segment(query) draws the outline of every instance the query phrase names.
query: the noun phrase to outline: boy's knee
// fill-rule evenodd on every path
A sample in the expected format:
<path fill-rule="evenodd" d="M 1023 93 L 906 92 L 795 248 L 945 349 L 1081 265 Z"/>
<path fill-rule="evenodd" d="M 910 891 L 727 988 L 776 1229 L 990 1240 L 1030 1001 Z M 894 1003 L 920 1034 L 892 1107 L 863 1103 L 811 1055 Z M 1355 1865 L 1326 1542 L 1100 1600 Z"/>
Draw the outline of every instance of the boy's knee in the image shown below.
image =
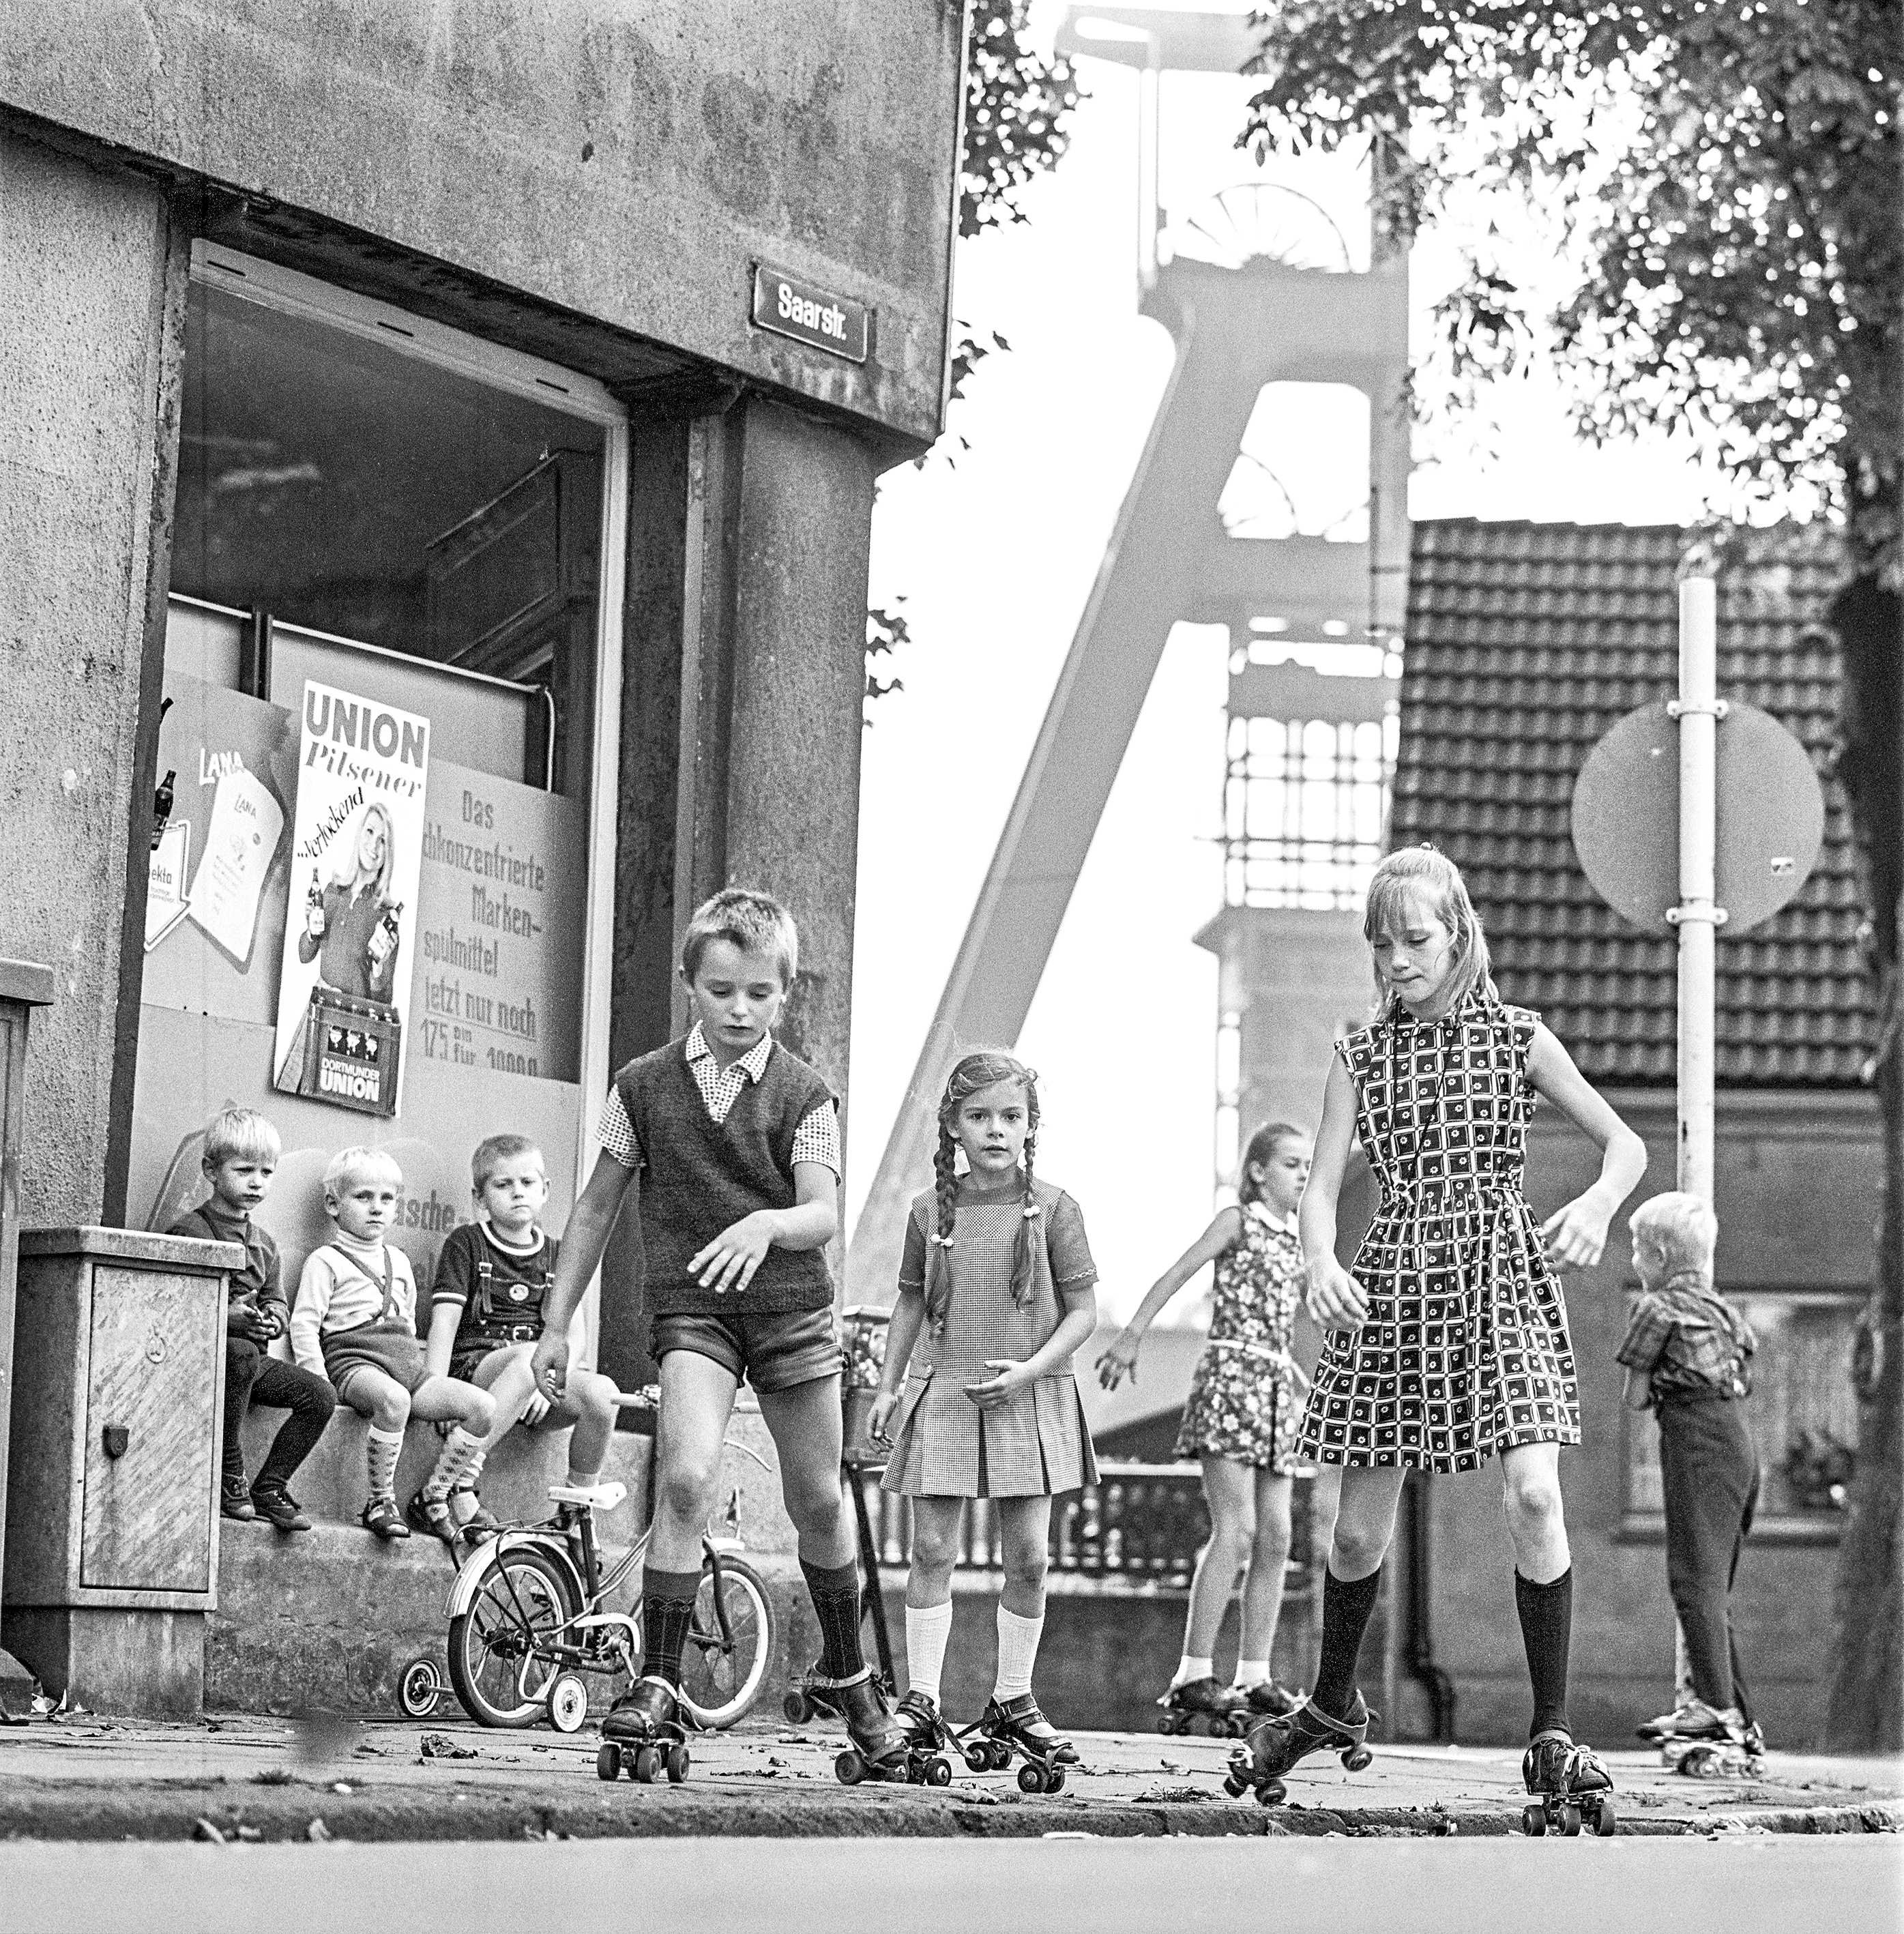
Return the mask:
<path fill-rule="evenodd" d="M 480 1437 L 487 1435 L 495 1420 L 496 1404 L 489 1392 L 472 1387 L 469 1396 L 465 1400 L 462 1426 L 469 1434 Z"/>
<path fill-rule="evenodd" d="M 230 1336 L 227 1342 L 227 1375 L 228 1380 L 234 1375 L 248 1378 L 255 1375 L 262 1360 L 262 1354 L 257 1345 L 247 1339 Z"/>
<path fill-rule="evenodd" d="M 387 1432 L 401 1431 L 407 1426 L 411 1407 L 410 1393 L 397 1387 L 381 1390 L 369 1399 L 369 1407 L 366 1414 L 373 1425 Z"/>
<path fill-rule="evenodd" d="M 613 1422 L 618 1410 L 619 1391 L 613 1379 L 598 1373 L 589 1373 L 580 1379 L 577 1394 L 577 1406 L 583 1417 L 595 1422 Z"/>
<path fill-rule="evenodd" d="M 816 1476 L 803 1478 L 788 1472 L 783 1478 L 783 1500 L 789 1517 L 798 1531 L 809 1534 L 826 1532 L 836 1523 L 844 1508 L 836 1482 L 830 1483 Z"/>
<path fill-rule="evenodd" d="M 697 1461 L 691 1463 L 673 1459 L 658 1475 L 656 1487 L 659 1503 L 678 1520 L 699 1523 L 706 1517 L 711 1509 L 718 1481 L 717 1469 Z"/>

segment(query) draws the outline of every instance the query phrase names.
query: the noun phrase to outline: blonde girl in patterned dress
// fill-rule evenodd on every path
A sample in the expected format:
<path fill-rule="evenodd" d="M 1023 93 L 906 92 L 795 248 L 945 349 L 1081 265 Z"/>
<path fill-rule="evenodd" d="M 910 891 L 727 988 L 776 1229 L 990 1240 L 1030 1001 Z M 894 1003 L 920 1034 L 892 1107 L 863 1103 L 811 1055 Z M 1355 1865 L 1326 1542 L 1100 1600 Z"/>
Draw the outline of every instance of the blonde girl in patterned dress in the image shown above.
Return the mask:
<path fill-rule="evenodd" d="M 1275 1682 L 1270 1668 L 1289 1547 L 1291 1480 L 1306 1381 L 1291 1354 L 1294 1324 L 1305 1279 L 1296 1213 L 1312 1158 L 1309 1137 L 1294 1125 L 1276 1122 L 1257 1130 L 1244 1152 L 1237 1205 L 1219 1211 L 1199 1239 L 1153 1285 L 1133 1318 L 1097 1360 L 1101 1384 L 1113 1390 L 1127 1373 L 1134 1380 L 1142 1338 L 1170 1300 L 1206 1265 L 1215 1263 L 1212 1321 L 1173 1449 L 1178 1459 L 1201 1460 L 1212 1533 L 1199 1556 L 1187 1607 L 1185 1650 L 1164 1698 L 1166 1729 L 1241 1730 L 1242 1717 L 1288 1713 L 1299 1698 Z M 1240 1595 L 1240 1650 L 1233 1687 L 1217 1680 L 1212 1654 L 1231 1597 Z"/>
<path fill-rule="evenodd" d="M 1565 1707 L 1573 1580 L 1558 1476 L 1559 1447 L 1580 1441 L 1576 1373 L 1557 1268 L 1598 1262 L 1611 1218 L 1644 1173 L 1645 1147 L 1581 1075 L 1561 1044 L 1531 1011 L 1503 1005 L 1492 983 L 1487 944 L 1459 870 L 1442 854 L 1424 846 L 1390 855 L 1372 880 L 1363 926 L 1373 956 L 1379 1017 L 1337 1043 L 1300 1222 L 1311 1312 L 1329 1332 L 1301 1426 L 1302 1454 L 1341 1469 L 1340 1499 L 1326 1570 L 1320 1664 L 1310 1700 L 1292 1716 L 1262 1722 L 1233 1766 L 1233 1789 L 1252 1785 L 1265 1801 L 1282 1796 L 1282 1775 L 1309 1752 L 1333 1749 L 1351 1767 L 1366 1762 L 1366 1709 L 1354 1683 L 1360 1642 L 1375 1601 L 1405 1470 L 1466 1472 L 1498 1457 L 1535 1712 L 1523 1773 L 1529 1790 L 1612 1824 L 1605 1767 L 1573 1741 Z M 1522 1189 L 1526 1128 L 1538 1098 L 1549 1100 L 1602 1151 L 1599 1179 L 1537 1228 Z M 1349 1272 L 1336 1258 L 1337 1196 L 1353 1141 L 1359 1137 L 1381 1191 L 1376 1216 Z"/>
<path fill-rule="evenodd" d="M 951 1588 L 967 1499 L 993 1499 L 1003 1541 L 1005 1589 L 997 1612 L 998 1676 L 966 1763 L 1002 1767 L 1018 1752 L 1024 1790 L 1058 1791 L 1076 1751 L 1042 1717 L 1030 1685 L 1044 1621 L 1045 1576 L 1052 1496 L 1096 1482 L 1097 1467 L 1072 1369 L 1072 1354 L 1095 1328 L 1095 1273 L 1077 1203 L 1033 1172 L 1039 1108 L 1035 1077 L 1013 1056 L 990 1051 L 966 1056 L 953 1069 L 939 1107 L 935 1185 L 911 1204 L 881 1382 L 869 1423 L 874 1442 L 890 1445 L 884 1487 L 912 1499 L 912 1544 L 905 1611 L 908 1690 L 894 1716 L 911 1734 L 914 1765 L 926 1774 L 950 1741 L 939 1710 L 939 1685 L 952 1618 Z"/>

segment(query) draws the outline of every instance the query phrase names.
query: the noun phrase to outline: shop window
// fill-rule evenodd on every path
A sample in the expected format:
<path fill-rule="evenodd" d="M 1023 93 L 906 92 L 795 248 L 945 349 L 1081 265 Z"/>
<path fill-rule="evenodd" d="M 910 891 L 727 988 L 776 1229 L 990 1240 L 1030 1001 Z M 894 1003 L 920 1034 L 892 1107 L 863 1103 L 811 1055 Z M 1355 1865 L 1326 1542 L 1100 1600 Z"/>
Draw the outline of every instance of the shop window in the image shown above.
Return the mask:
<path fill-rule="evenodd" d="M 1842 1520 L 1857 1444 L 1857 1411 L 1849 1370 L 1851 1349 L 1863 1292 L 1727 1293 L 1755 1330 L 1758 1346 L 1752 1360 L 1753 1393 L 1743 1411 L 1761 1462 L 1761 1490 L 1754 1535 L 1800 1541 L 1833 1541 Z M 1663 1503 L 1656 1424 L 1649 1414 L 1625 1410 L 1623 1535 L 1643 1538 L 1664 1536 Z"/>
<path fill-rule="evenodd" d="M 548 1218 L 559 1228 L 583 1152 L 581 1097 L 606 1080 L 606 934 L 613 791 L 601 785 L 603 681 L 616 661 L 626 431 L 618 407 L 589 381 L 257 262 L 200 246 L 190 288 L 160 751 L 166 820 L 153 848 L 134 1114 L 131 1212 L 164 1228 L 198 1194 L 197 1137 L 226 1103 L 261 1108 L 277 1125 L 287 1153 L 264 1215 L 293 1270 L 324 1233 L 319 1179 L 336 1149 L 362 1141 L 389 1147 L 405 1175 L 398 1235 L 423 1278 L 446 1231 L 470 1216 L 469 1153 L 490 1133 L 526 1134 L 541 1146 L 553 1186 Z"/>

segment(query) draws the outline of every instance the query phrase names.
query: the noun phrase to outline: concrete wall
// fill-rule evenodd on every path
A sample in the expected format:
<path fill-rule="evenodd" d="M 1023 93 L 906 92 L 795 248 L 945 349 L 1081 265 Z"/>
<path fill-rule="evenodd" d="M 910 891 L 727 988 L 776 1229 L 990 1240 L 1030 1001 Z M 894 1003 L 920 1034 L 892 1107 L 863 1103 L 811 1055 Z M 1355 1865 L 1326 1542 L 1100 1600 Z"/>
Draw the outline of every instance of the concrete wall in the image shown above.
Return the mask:
<path fill-rule="evenodd" d="M 374 282 L 393 252 L 436 264 L 435 297 L 452 306 L 514 291 L 550 318 L 587 318 L 926 441 L 939 427 L 963 18 L 957 0 L 895 0 L 841 9 L 822 0 L 761 0 L 741 9 L 652 0 L 636 10 L 617 0 L 332 0 L 290 8 L 270 0 L 44 0 L 0 11 L 0 100 L 14 109 L 143 158 L 211 191 L 206 223 L 223 240 L 306 265 L 324 230 L 375 239 L 351 272 L 339 252 L 336 273 Z M 878 309 L 875 348 L 863 369 L 749 326 L 751 264 L 761 258 Z M 666 378 L 680 359 L 595 344 L 583 333 L 569 349 L 545 339 L 543 352 L 632 386 Z"/>
<path fill-rule="evenodd" d="M 0 679 L 8 714 L 0 740 L 0 815 L 8 829 L 7 889 L 0 907 L 0 955 L 44 962 L 56 969 L 57 999 L 33 1020 L 27 1068 L 20 1179 L 22 1219 L 28 1225 L 88 1224 L 117 1219 L 128 1142 L 145 883 L 143 854 L 128 868 L 134 842 L 143 847 L 151 796 L 156 700 L 147 690 L 168 572 L 185 263 L 182 238 L 161 188 L 136 176 L 84 167 L 0 128 Z M 0 35 L 23 24 L 11 9 Z"/>
<path fill-rule="evenodd" d="M 1219 1011 L 1240 1015 L 1241 1029 L 1240 1113 L 1243 1138 L 1266 1121 L 1283 1119 L 1313 1131 L 1318 1125 L 1334 1041 L 1342 1030 L 1365 1024 L 1373 1002 L 1359 913 L 1347 911 L 1283 908 L 1228 908 L 1198 932 L 1195 940 L 1219 959 Z"/>
<path fill-rule="evenodd" d="M 1622 1538 L 1620 1372 L 1613 1359 L 1626 1323 L 1625 1288 L 1631 1283 L 1623 1217 L 1637 1201 L 1674 1185 L 1674 1130 L 1670 1096 L 1610 1097 L 1646 1140 L 1651 1158 L 1647 1175 L 1617 1223 L 1604 1260 L 1595 1270 L 1569 1273 L 1565 1283 L 1572 1341 L 1579 1365 L 1583 1444 L 1560 1459 L 1575 1573 L 1571 1707 L 1581 1736 L 1617 1747 L 1637 1722 L 1667 1707 L 1673 1686 L 1674 1617 L 1657 1535 Z M 1868 1283 L 1874 1267 L 1871 1217 L 1880 1155 L 1875 1115 L 1868 1096 L 1721 1096 L 1716 1173 L 1719 1271 L 1728 1288 L 1848 1288 Z M 1466 1741 L 1508 1741 L 1524 1736 L 1529 1696 L 1513 1600 L 1512 1560 L 1500 1515 L 1498 1468 L 1470 1476 L 1435 1478 L 1432 1601 L 1436 1652 L 1457 1686 L 1458 1736 Z M 1818 1738 L 1829 1688 L 1836 1545 L 1754 1540 L 1743 1557 L 1733 1607 L 1747 1672 L 1769 1737 L 1776 1746 L 1803 1750 Z M 1547 1214 L 1592 1181 L 1597 1152 L 1550 1110 L 1539 1116 L 1529 1144 L 1529 1194 L 1537 1216 Z"/>

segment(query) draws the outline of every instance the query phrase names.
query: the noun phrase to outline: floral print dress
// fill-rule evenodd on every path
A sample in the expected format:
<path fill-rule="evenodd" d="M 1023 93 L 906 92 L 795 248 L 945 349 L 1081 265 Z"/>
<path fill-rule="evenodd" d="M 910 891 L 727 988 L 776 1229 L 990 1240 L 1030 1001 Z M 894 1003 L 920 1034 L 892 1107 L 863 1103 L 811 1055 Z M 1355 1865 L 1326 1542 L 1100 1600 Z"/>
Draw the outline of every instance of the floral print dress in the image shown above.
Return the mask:
<path fill-rule="evenodd" d="M 1198 1365 L 1173 1451 L 1179 1460 L 1214 1456 L 1286 1475 L 1296 1469 L 1297 1437 L 1306 1382 L 1290 1350 L 1298 1300 L 1305 1281 L 1301 1248 L 1293 1219 L 1287 1225 L 1276 1222 L 1261 1202 L 1244 1206 L 1239 1237 L 1216 1264 L 1213 1318 L 1209 1338 Z"/>

